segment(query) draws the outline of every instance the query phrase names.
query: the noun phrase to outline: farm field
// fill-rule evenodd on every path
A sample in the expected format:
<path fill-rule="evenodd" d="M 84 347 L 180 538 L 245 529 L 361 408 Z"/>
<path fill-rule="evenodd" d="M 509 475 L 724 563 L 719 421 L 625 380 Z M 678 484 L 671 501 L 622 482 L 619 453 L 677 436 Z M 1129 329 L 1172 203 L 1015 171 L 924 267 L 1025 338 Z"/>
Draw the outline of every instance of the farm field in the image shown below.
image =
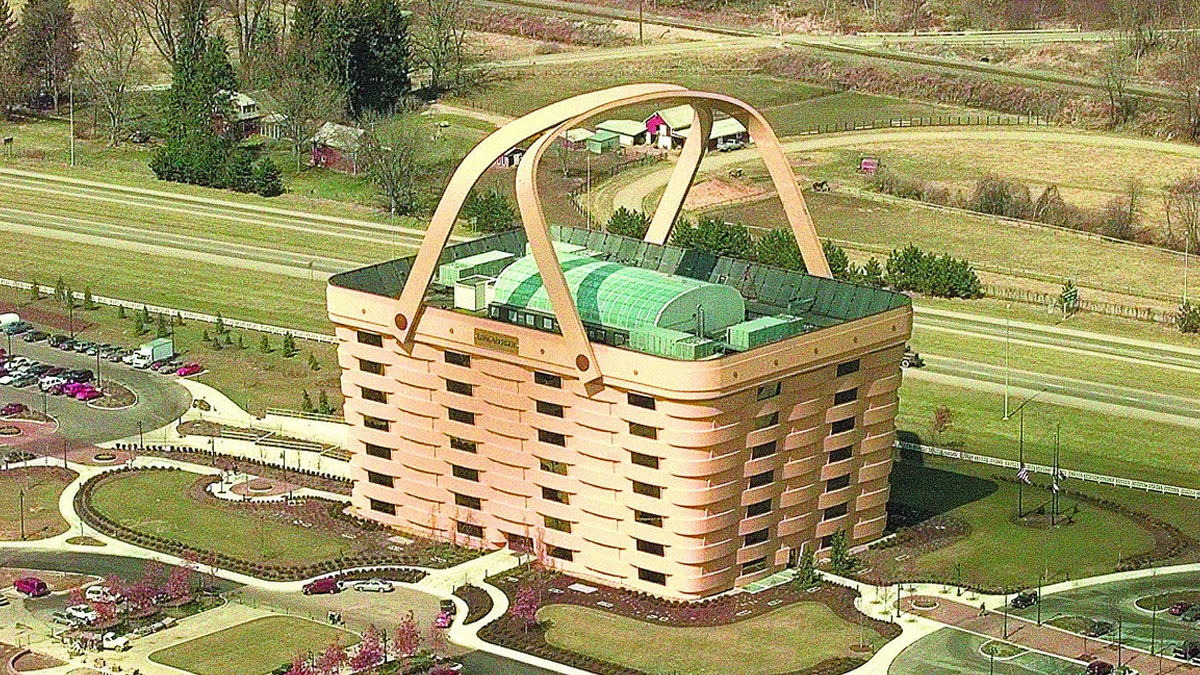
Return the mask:
<path fill-rule="evenodd" d="M 0 470 L 0 541 L 20 541 L 21 491 L 23 495 L 26 540 L 47 539 L 67 531 L 68 523 L 61 517 L 58 500 L 63 491 L 77 475 L 73 472 L 61 468 L 39 467 Z M 0 446 L 0 456 L 5 452 L 4 446 Z"/>
<path fill-rule="evenodd" d="M 547 625 L 546 640 L 552 645 L 603 660 L 624 665 L 658 675 L 683 672 L 699 675 L 721 675 L 733 672 L 762 675 L 810 668 L 827 659 L 852 656 L 849 647 L 859 642 L 860 630 L 820 603 L 802 602 L 756 617 L 724 626 L 687 628 L 662 626 L 593 609 L 569 605 L 549 605 L 538 611 L 538 620 Z M 886 641 L 873 631 L 866 630 L 867 641 L 876 649 Z"/>
<path fill-rule="evenodd" d="M 339 536 L 285 523 L 271 522 L 229 505 L 203 503 L 190 494 L 200 475 L 182 471 L 144 470 L 112 479 L 97 487 L 92 495 L 92 506 L 97 512 L 138 531 L 170 538 L 188 545 L 250 561 L 288 561 L 293 564 L 303 565 L 339 557 L 348 546 Z"/>
<path fill-rule="evenodd" d="M 352 633 L 297 617 L 285 616 L 269 616 L 241 624 L 158 651 L 150 655 L 150 661 L 200 675 L 261 675 L 292 659 L 298 653 L 321 648 L 337 640 L 345 647 L 359 643 L 358 637 Z"/>

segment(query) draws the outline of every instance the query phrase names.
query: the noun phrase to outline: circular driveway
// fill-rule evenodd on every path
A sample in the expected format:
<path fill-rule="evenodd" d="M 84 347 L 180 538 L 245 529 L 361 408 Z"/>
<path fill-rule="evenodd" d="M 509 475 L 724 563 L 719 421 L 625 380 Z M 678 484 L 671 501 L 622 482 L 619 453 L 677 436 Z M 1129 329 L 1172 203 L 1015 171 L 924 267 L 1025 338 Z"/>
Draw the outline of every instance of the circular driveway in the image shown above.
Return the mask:
<path fill-rule="evenodd" d="M 179 418 L 191 405 L 191 394 L 172 377 L 160 375 L 152 371 L 141 371 L 120 364 L 100 361 L 100 379 L 119 382 L 134 391 L 138 402 L 130 408 L 119 410 L 102 410 L 89 407 L 82 402 L 64 397 L 43 396 L 36 385 L 20 389 L 0 385 L 0 403 L 21 402 L 38 411 L 44 410 L 59 421 L 58 436 L 70 440 L 73 445 L 93 444 L 138 435 L 140 422 L 142 431 L 150 431 L 166 425 Z M 97 364 L 95 357 L 54 349 L 44 342 L 30 343 L 14 339 L 12 345 L 14 354 L 56 366 L 96 370 Z"/>

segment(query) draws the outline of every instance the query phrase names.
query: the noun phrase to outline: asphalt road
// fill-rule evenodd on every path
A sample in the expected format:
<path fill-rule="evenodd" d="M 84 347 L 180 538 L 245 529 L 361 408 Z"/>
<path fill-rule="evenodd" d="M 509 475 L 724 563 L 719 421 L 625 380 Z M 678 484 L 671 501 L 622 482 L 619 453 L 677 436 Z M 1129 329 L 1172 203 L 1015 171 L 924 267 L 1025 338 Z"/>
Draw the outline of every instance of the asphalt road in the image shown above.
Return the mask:
<path fill-rule="evenodd" d="M 78 444 L 91 444 L 135 436 L 139 430 L 149 431 L 167 425 L 180 417 L 191 406 L 191 395 L 171 377 L 160 375 L 151 371 L 142 371 L 102 360 L 100 370 L 102 378 L 110 378 L 128 387 L 137 394 L 137 402 L 133 407 L 122 410 L 100 410 L 89 407 L 84 403 L 64 397 L 44 396 L 35 385 L 19 389 L 0 385 L 0 402 L 21 402 L 36 410 L 44 410 L 59 421 L 59 435 Z M 12 341 L 13 353 L 58 366 L 96 370 L 96 358 L 56 349 L 44 342 L 26 343 L 17 337 Z"/>

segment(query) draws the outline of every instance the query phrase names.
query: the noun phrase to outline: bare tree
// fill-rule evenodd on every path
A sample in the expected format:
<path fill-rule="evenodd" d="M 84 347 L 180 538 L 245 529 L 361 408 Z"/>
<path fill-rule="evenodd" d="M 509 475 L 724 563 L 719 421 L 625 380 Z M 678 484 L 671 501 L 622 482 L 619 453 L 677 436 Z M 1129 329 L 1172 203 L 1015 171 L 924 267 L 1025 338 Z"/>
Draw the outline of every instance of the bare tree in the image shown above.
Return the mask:
<path fill-rule="evenodd" d="M 113 147 L 119 144 L 129 97 L 129 87 L 141 70 L 140 56 L 143 40 L 128 4 L 117 0 L 94 0 L 84 12 L 81 30 L 83 52 L 80 64 L 81 73 L 109 121 L 110 143 Z"/>
<path fill-rule="evenodd" d="M 177 39 L 181 29 L 184 1 L 180 0 L 122 0 L 127 6 L 132 17 L 159 53 L 170 65 L 174 64 L 178 44 Z"/>
<path fill-rule="evenodd" d="M 290 77 L 283 80 L 275 90 L 276 112 L 285 118 L 281 124 L 284 138 L 289 141 L 297 161 L 297 169 L 301 168 L 301 159 L 305 145 L 324 123 L 340 116 L 345 108 L 345 98 L 340 88 L 324 79 L 308 79 L 297 77 Z"/>
<path fill-rule="evenodd" d="M 367 121 L 359 152 L 360 163 L 369 179 L 378 187 L 383 205 L 391 214 L 410 214 L 418 209 L 420 200 L 416 178 L 422 170 L 419 160 L 421 142 L 415 120 L 411 116 L 403 115 L 389 120 L 375 118 Z"/>
<path fill-rule="evenodd" d="M 486 74 L 479 66 L 483 56 L 468 34 L 465 0 L 415 0 L 413 7 L 417 19 L 412 41 L 419 61 L 430 70 L 430 89 L 435 95 L 464 88 L 478 83 Z"/>
<path fill-rule="evenodd" d="M 1200 140 L 1200 32 L 1192 30 L 1180 35 L 1175 53 L 1174 63 L 1167 73 L 1172 88 L 1181 101 L 1180 122 L 1184 135 L 1190 140 Z"/>
<path fill-rule="evenodd" d="M 268 19 L 269 0 L 216 0 L 215 4 L 229 19 L 234 34 L 236 47 L 240 64 L 243 69 L 251 68 L 254 60 L 252 54 L 255 47 L 255 42 L 264 21 Z"/>
<path fill-rule="evenodd" d="M 1137 99 L 1128 93 L 1131 66 L 1129 53 L 1124 43 L 1115 40 L 1108 49 L 1101 73 L 1108 100 L 1110 127 L 1116 127 L 1132 119 L 1136 113 Z"/>
<path fill-rule="evenodd" d="M 1200 252 L 1200 172 L 1193 172 L 1183 176 L 1165 188 L 1163 199 L 1168 228 L 1168 239 L 1172 244 L 1195 253 Z"/>

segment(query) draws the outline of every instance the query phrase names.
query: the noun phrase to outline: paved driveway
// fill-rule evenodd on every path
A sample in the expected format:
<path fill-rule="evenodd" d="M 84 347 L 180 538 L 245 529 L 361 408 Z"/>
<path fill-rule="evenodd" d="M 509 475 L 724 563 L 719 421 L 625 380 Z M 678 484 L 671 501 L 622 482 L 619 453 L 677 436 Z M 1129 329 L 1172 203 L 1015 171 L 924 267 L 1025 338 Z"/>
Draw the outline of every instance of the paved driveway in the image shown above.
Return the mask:
<path fill-rule="evenodd" d="M 190 393 L 172 377 L 159 375 L 151 371 L 141 371 L 102 360 L 100 367 L 101 377 L 123 383 L 137 394 L 138 400 L 134 406 L 125 410 L 109 411 L 93 409 L 81 402 L 63 397 L 43 396 L 35 385 L 21 389 L 5 386 L 0 387 L 0 402 L 21 402 L 37 410 L 45 410 L 59 420 L 59 435 L 77 444 L 93 444 L 137 435 L 140 421 L 145 432 L 159 428 L 179 418 L 191 405 Z M 43 342 L 29 343 L 14 338 L 13 353 L 57 366 L 96 370 L 96 358 L 56 349 Z M 0 341 L 0 346 L 7 348 L 7 341 Z"/>

